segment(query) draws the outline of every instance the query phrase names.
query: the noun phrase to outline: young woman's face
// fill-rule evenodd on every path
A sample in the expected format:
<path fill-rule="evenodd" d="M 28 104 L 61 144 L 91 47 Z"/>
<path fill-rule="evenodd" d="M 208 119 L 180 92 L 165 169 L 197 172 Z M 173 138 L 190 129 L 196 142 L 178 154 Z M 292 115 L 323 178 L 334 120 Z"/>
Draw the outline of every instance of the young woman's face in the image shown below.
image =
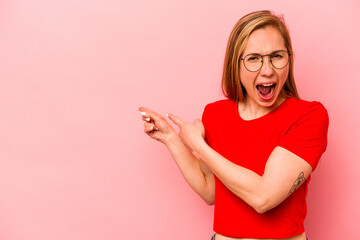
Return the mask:
<path fill-rule="evenodd" d="M 240 61 L 240 76 L 242 84 L 246 90 L 245 99 L 248 103 L 250 101 L 261 107 L 265 107 L 267 108 L 276 106 L 279 95 L 288 76 L 289 70 L 289 63 L 284 68 L 280 69 L 275 68 L 270 62 L 270 56 L 264 56 L 262 66 L 257 72 L 250 72 L 244 65 L 244 60 L 249 64 L 257 58 L 250 58 Z M 248 55 L 253 53 L 262 55 L 274 53 L 279 50 L 287 50 L 285 46 L 284 40 L 277 29 L 271 26 L 270 26 L 256 30 L 249 36 L 247 44 L 242 55 L 242 59 Z M 273 58 L 273 62 L 279 57 L 282 57 L 274 54 Z"/>

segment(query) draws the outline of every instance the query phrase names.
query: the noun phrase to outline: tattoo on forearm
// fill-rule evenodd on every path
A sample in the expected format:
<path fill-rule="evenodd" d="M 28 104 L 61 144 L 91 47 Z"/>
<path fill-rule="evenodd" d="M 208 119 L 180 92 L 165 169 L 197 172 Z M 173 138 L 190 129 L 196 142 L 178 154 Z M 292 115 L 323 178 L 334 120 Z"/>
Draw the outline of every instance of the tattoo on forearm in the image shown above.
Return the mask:
<path fill-rule="evenodd" d="M 305 180 L 304 174 L 305 173 L 301 172 L 297 179 L 295 181 L 293 185 L 290 190 L 288 195 L 291 195 Z"/>

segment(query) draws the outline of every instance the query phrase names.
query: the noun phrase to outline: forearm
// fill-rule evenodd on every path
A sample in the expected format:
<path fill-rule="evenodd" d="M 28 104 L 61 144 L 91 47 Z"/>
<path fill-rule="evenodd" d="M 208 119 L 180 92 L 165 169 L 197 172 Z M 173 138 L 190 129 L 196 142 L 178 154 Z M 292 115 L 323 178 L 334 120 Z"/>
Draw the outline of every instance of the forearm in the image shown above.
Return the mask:
<path fill-rule="evenodd" d="M 214 203 L 214 186 L 207 180 L 206 176 L 202 170 L 200 164 L 200 160 L 195 157 L 183 143 L 178 135 L 174 135 L 164 143 L 167 148 L 174 159 L 183 176 L 192 189 L 205 201 L 210 205 Z"/>
<path fill-rule="evenodd" d="M 201 121 L 197 118 L 192 125 L 172 115 L 168 117 L 180 128 L 179 135 L 182 141 L 186 144 L 187 148 L 202 160 L 207 165 L 207 170 L 215 174 L 220 181 L 232 192 L 252 207 L 259 213 L 263 213 L 273 208 L 278 205 L 294 192 L 306 179 L 312 171 L 311 165 L 306 161 L 292 152 L 279 146 L 275 147 L 266 162 L 265 168 L 262 176 L 250 170 L 233 163 L 219 154 L 208 145 L 204 140 L 205 130 Z M 250 161 L 253 159 L 242 159 L 245 161 Z"/>
<path fill-rule="evenodd" d="M 222 183 L 231 191 L 236 195 L 243 200 L 257 211 L 259 212 L 263 212 L 263 207 L 265 203 L 266 197 L 266 191 L 263 177 L 259 175 L 252 171 L 242 167 L 235 164 L 226 159 L 211 148 L 204 142 L 196 149 L 194 149 L 194 153 L 202 159 Z"/>

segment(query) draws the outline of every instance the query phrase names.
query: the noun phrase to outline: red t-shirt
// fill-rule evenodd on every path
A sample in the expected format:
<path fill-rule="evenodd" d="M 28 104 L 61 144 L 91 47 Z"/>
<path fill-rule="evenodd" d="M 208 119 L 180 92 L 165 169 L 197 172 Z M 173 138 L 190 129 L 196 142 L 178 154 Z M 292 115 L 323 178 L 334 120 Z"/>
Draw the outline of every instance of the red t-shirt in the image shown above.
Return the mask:
<path fill-rule="evenodd" d="M 262 176 L 269 156 L 276 146 L 283 147 L 305 160 L 315 169 L 327 145 L 328 115 L 326 110 L 320 102 L 310 102 L 293 98 L 288 98 L 281 105 L 271 112 L 259 118 L 247 121 L 242 119 L 238 113 L 237 102 L 230 100 L 222 100 L 209 104 L 205 108 L 202 119 L 205 129 L 207 142 L 217 152 L 230 161 L 248 169 Z M 262 214 L 257 213 L 254 209 L 234 194 L 215 176 L 215 200 L 214 231 L 225 236 L 248 238 L 286 238 L 295 236 L 305 231 L 303 223 L 307 213 L 306 202 L 307 186 L 311 176 L 290 196 L 278 206 Z"/>

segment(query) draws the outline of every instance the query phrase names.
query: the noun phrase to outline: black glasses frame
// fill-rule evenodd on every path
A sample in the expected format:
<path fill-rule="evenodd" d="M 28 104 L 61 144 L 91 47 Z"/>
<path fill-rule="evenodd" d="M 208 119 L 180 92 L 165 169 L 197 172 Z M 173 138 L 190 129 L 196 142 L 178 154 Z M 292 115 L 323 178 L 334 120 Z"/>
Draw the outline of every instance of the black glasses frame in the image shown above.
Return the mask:
<path fill-rule="evenodd" d="M 289 51 L 283 50 L 277 50 L 279 51 L 275 51 L 269 54 L 263 54 L 265 55 L 258 54 L 261 58 L 261 64 L 259 68 L 257 70 L 253 71 L 249 70 L 246 66 L 245 61 L 243 63 L 245 68 L 250 72 L 256 72 L 260 70 L 262 68 L 263 64 L 263 57 L 267 56 L 271 57 L 269 59 L 272 66 L 277 69 L 282 69 L 284 68 L 289 64 L 290 60 L 291 53 L 287 52 Z M 279 68 L 274 66 L 272 61 L 271 56 L 272 55 L 278 52 L 285 52 L 287 53 L 289 57 L 287 62 L 284 67 Z M 251 54 L 247 54 L 244 58 L 240 58 L 241 60 L 245 60 L 246 57 L 250 55 L 256 55 L 253 53 L 249 53 Z"/>

